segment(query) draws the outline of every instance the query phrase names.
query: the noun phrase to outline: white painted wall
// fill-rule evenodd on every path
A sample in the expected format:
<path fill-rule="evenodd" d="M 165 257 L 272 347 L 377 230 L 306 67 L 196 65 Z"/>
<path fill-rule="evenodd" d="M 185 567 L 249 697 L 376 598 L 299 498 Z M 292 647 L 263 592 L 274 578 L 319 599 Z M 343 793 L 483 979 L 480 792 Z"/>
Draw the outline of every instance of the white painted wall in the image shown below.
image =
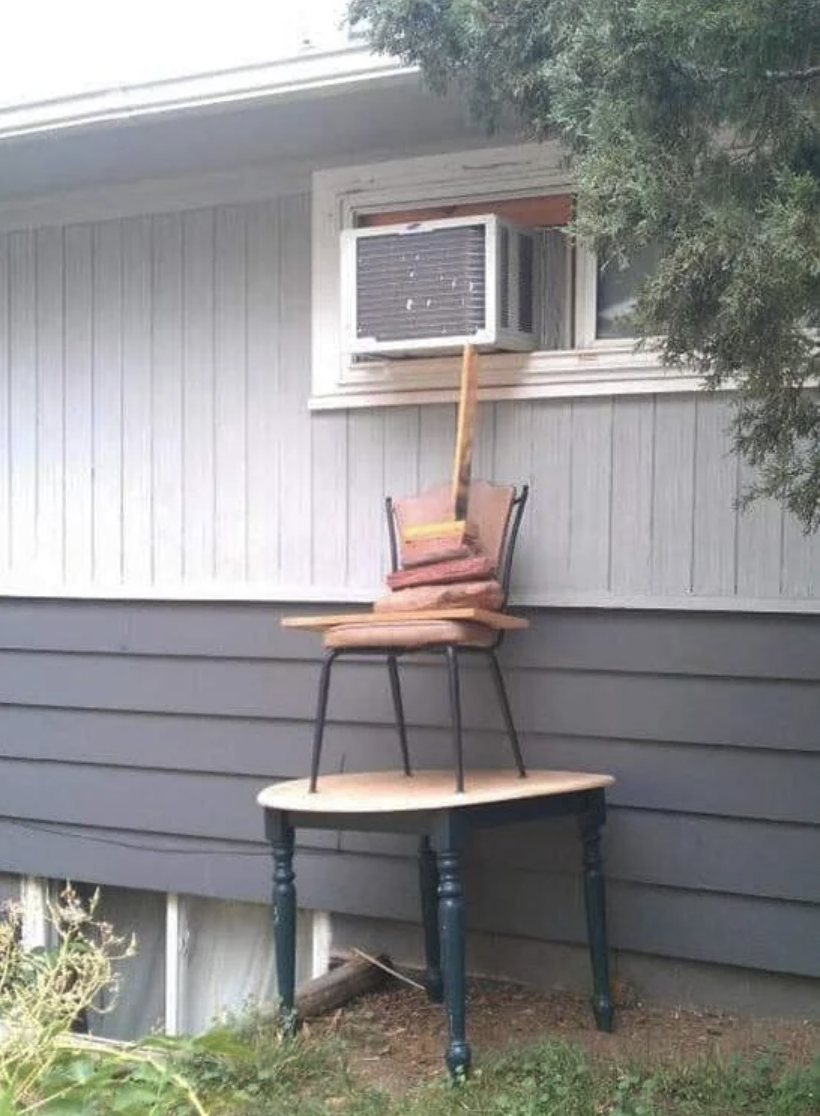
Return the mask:
<path fill-rule="evenodd" d="M 379 585 L 386 563 L 381 502 L 385 492 L 401 493 L 448 476 L 454 416 L 450 405 L 310 414 L 309 195 L 301 193 L 253 203 L 9 232 L 0 236 L 0 588 L 11 595 L 368 599 Z M 691 394 L 486 404 L 482 407 L 476 457 L 478 473 L 501 480 L 531 481 L 534 489 L 517 567 L 516 598 L 533 604 L 625 604 L 640 607 L 818 608 L 820 604 L 820 539 L 809 539 L 773 504 L 742 515 L 733 508 L 741 471 L 726 451 L 727 402 L 719 397 Z"/>

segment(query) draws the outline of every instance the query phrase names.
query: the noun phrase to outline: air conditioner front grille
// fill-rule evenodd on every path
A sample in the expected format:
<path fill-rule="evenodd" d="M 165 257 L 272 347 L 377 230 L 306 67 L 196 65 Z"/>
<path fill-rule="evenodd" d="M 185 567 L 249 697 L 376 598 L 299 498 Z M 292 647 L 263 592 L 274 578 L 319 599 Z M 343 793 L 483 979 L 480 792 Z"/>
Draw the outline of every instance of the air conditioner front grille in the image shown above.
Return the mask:
<path fill-rule="evenodd" d="M 357 293 L 356 336 L 383 342 L 433 337 L 470 336 L 486 327 L 486 303 L 485 226 L 478 223 L 431 231 L 407 232 L 358 239 L 356 248 Z"/>

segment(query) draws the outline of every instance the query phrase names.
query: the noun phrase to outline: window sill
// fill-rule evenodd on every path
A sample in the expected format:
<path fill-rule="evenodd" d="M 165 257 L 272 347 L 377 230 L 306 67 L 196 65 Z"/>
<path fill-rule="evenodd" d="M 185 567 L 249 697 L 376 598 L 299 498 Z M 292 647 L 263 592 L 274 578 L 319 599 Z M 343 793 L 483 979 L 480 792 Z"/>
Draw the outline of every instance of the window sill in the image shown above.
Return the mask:
<path fill-rule="evenodd" d="M 702 388 L 702 378 L 685 370 L 664 368 L 654 352 L 636 351 L 630 344 L 576 350 L 486 354 L 481 357 L 479 397 L 484 401 L 692 392 Z M 309 400 L 309 408 L 316 411 L 365 407 L 451 402 L 457 399 L 459 357 L 434 357 L 399 360 L 386 359 L 346 365 L 341 381 L 325 393 L 314 393 Z"/>

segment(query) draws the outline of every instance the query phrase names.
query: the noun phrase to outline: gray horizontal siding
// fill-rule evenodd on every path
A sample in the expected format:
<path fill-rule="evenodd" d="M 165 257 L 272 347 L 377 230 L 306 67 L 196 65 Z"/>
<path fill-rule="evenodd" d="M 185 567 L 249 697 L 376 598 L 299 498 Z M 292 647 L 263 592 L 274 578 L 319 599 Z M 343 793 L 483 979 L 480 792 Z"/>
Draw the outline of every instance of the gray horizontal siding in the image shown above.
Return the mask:
<path fill-rule="evenodd" d="M 632 884 L 610 876 L 609 899 L 611 942 L 617 948 L 669 957 L 820 976 L 817 907 L 810 904 L 763 900 L 746 896 Z M 581 943 L 585 938 L 580 881 L 576 873 L 547 874 L 507 869 L 488 878 L 487 866 L 475 865 L 466 874 L 468 925 L 477 930 L 566 943 Z M 413 860 L 351 855 L 316 864 L 316 873 L 299 892 L 308 906 L 315 906 L 331 887 L 338 897 L 337 908 L 345 913 L 404 921 L 417 919 L 416 872 Z"/>
<path fill-rule="evenodd" d="M 531 765 L 614 772 L 607 842 L 613 942 L 622 951 L 820 976 L 820 798 L 820 648 L 817 621 L 807 616 L 535 611 L 531 630 L 510 641 L 504 653 L 512 697 Z M 271 780 L 305 774 L 308 760 L 317 673 L 318 639 L 280 629 L 281 607 L 226 604 L 196 605 L 7 601 L 0 604 L 0 872 L 27 872 L 238 899 L 266 899 L 269 875 L 255 794 Z M 469 854 L 468 881 L 471 925 L 485 932 L 576 944 L 583 939 L 576 842 L 571 828 L 559 822 L 479 836 Z M 300 901 L 361 916 L 415 921 L 418 915 L 412 847 L 400 837 L 323 833 L 300 840 Z M 385 672 L 374 663 L 342 663 L 335 672 L 325 769 L 391 767 L 397 759 Z M 422 766 L 448 763 L 445 681 L 435 661 L 416 660 L 403 671 L 414 758 Z M 478 663 L 465 670 L 465 713 L 470 763 L 490 766 L 507 762 L 506 745 Z"/>
<path fill-rule="evenodd" d="M 584 671 L 613 669 L 621 672 L 817 681 L 820 674 L 820 624 L 808 617 L 785 615 L 762 617 L 755 623 L 742 613 L 679 614 L 673 618 L 642 612 L 617 612 L 619 623 L 613 625 L 611 611 L 552 610 L 535 614 L 550 619 L 511 638 L 505 648 L 505 660 L 516 665 Z M 217 607 L 188 602 L 119 605 L 71 600 L 42 601 L 3 599 L 1 650 L 87 653 L 196 658 L 213 657 L 218 646 L 219 658 L 316 661 L 316 639 L 313 633 L 281 629 L 279 619 L 286 614 L 328 611 L 329 605 L 291 606 L 221 602 Z M 218 641 L 214 631 L 214 614 L 219 618 Z M 779 654 L 771 654 L 774 640 Z"/>
<path fill-rule="evenodd" d="M 820 755 L 814 752 L 708 746 L 658 740 L 644 741 L 537 733 L 526 734 L 527 759 L 533 766 L 612 771 L 620 780 L 609 795 L 614 804 L 642 808 L 649 802 L 657 810 L 719 814 L 731 817 L 814 823 L 818 818 L 817 783 L 820 772 Z M 195 755 L 197 767 L 215 776 L 250 776 L 267 782 L 272 774 L 293 778 L 305 773 L 313 733 L 310 722 L 241 718 L 3 706 L 0 756 L 112 767 L 112 739 L 117 741 L 116 769 L 147 768 L 185 773 Z M 359 769 L 393 766 L 396 749 L 384 726 L 333 723 L 326 742 L 325 767 Z M 449 754 L 450 739 L 446 729 L 413 726 L 413 759 L 421 766 L 436 766 Z M 505 748 L 496 731 L 481 728 L 470 732 L 470 758 L 475 766 L 497 764 Z"/>

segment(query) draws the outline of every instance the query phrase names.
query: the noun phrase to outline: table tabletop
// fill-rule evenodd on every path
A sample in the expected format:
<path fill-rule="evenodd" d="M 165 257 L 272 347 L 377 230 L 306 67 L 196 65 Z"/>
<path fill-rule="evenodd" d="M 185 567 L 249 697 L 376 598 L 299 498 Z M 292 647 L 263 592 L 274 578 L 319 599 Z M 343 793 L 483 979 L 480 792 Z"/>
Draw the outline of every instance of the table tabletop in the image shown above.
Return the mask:
<path fill-rule="evenodd" d="M 332 774 L 321 776 L 316 792 L 310 793 L 310 779 L 287 780 L 267 787 L 258 794 L 258 803 L 264 808 L 304 814 L 392 814 L 404 812 L 449 810 L 571 794 L 610 786 L 615 782 L 613 775 L 555 770 L 529 770 L 524 778 L 511 770 L 470 770 L 466 773 L 464 792 L 455 791 L 452 770 L 416 770 L 410 777 L 398 771 Z"/>

